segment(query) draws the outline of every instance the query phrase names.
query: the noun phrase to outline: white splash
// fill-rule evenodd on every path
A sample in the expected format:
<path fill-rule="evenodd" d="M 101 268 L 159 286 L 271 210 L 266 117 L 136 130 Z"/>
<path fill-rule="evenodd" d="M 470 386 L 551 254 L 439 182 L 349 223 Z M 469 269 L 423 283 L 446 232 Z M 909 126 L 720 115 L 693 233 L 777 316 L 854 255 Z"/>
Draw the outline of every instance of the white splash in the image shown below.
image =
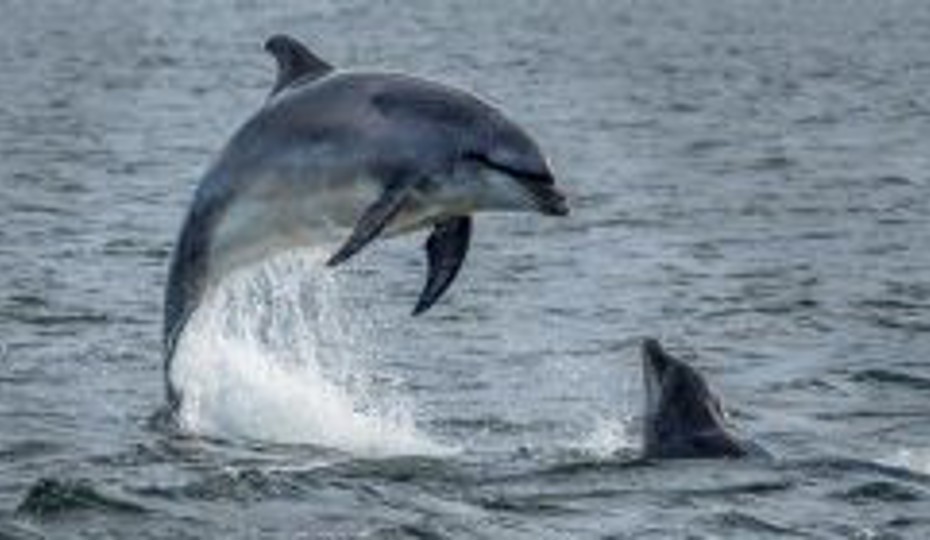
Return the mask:
<path fill-rule="evenodd" d="M 612 394 L 621 397 L 615 408 L 610 414 L 596 414 L 593 419 L 593 428 L 580 442 L 580 450 L 596 459 L 610 459 L 618 454 L 637 455 L 642 447 L 642 420 L 639 414 L 641 397 L 644 392 L 641 379 L 628 376 L 621 376 L 613 379 L 620 382 L 620 388 L 611 390 Z"/>
<path fill-rule="evenodd" d="M 324 446 L 366 456 L 444 454 L 451 450 L 432 441 L 416 428 L 412 404 L 387 377 L 375 378 L 366 368 L 379 352 L 373 342 L 371 318 L 362 310 L 349 309 L 344 303 L 333 271 L 322 266 L 322 254 L 307 253 L 284 256 L 228 277 L 219 288 L 211 292 L 189 322 L 176 351 L 171 379 L 185 397 L 178 417 L 183 431 L 214 437 Z"/>
<path fill-rule="evenodd" d="M 610 458 L 619 453 L 633 453 L 640 447 L 639 438 L 632 428 L 635 422 L 632 417 L 620 418 L 608 418 L 601 417 L 596 418 L 593 431 L 580 442 L 578 449 L 598 459 L 605 459 Z"/>
<path fill-rule="evenodd" d="M 883 461 L 886 465 L 903 468 L 921 474 L 930 475 L 930 448 L 915 449 L 903 448 L 897 451 L 895 455 L 891 456 Z"/>

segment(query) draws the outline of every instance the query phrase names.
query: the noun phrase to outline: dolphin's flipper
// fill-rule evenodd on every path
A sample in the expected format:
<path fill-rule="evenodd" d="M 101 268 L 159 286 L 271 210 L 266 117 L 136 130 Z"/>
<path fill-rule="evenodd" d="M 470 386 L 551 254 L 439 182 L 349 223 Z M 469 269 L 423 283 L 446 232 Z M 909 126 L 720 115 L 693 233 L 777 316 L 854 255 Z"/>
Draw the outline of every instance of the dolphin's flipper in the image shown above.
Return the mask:
<path fill-rule="evenodd" d="M 413 315 L 417 315 L 429 309 L 447 289 L 455 278 L 466 256 L 470 240 L 472 219 L 468 216 L 449 218 L 436 224 L 425 245 L 428 259 L 428 272 L 427 281 L 413 311 Z"/>
<path fill-rule="evenodd" d="M 298 79 L 313 80 L 333 71 L 333 66 L 316 56 L 300 42 L 291 36 L 280 34 L 273 36 L 267 40 L 264 47 L 276 59 L 278 66 L 277 79 L 269 96 L 273 96 Z"/>
<path fill-rule="evenodd" d="M 326 263 L 327 266 L 335 266 L 341 264 L 354 255 L 381 233 L 388 223 L 402 208 L 407 200 L 410 188 L 400 187 L 391 187 L 386 190 L 383 195 L 368 208 L 359 220 L 349 238 Z"/>

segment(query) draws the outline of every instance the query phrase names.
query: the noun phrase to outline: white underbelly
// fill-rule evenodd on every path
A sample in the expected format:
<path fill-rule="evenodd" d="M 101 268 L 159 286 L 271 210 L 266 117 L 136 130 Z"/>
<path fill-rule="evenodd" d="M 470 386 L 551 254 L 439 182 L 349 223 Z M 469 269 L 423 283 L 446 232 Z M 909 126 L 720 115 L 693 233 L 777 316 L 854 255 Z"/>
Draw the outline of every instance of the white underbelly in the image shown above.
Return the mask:
<path fill-rule="evenodd" d="M 214 228 L 210 253 L 210 277 L 214 281 L 239 268 L 264 260 L 284 251 L 326 245 L 335 245 L 345 240 L 362 214 L 380 195 L 381 189 L 375 182 L 358 180 L 315 190 L 303 185 L 299 190 L 291 189 L 292 184 L 280 184 L 276 190 L 273 183 L 265 182 L 263 188 L 241 194 L 226 210 Z"/>

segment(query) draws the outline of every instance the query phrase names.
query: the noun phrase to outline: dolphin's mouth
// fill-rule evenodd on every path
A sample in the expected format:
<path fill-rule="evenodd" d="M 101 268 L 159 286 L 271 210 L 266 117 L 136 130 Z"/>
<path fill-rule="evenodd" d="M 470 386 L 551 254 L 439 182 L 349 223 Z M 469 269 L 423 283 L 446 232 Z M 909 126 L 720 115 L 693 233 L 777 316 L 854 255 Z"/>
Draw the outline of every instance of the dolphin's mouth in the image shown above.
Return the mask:
<path fill-rule="evenodd" d="M 513 175 L 518 182 L 528 193 L 537 209 L 542 213 L 546 215 L 559 216 L 565 216 L 569 214 L 570 210 L 565 196 L 552 185 L 551 176 L 549 178 L 548 183 L 543 183 L 535 176 L 530 179 L 528 179 Z"/>
<path fill-rule="evenodd" d="M 548 168 L 544 167 L 539 170 L 529 170 L 510 166 L 493 161 L 483 154 L 471 153 L 466 155 L 466 158 L 475 161 L 488 168 L 503 174 L 513 179 L 523 190 L 528 196 L 533 206 L 542 214 L 556 216 L 567 216 L 570 211 L 565 195 L 556 189 L 554 176 Z"/>

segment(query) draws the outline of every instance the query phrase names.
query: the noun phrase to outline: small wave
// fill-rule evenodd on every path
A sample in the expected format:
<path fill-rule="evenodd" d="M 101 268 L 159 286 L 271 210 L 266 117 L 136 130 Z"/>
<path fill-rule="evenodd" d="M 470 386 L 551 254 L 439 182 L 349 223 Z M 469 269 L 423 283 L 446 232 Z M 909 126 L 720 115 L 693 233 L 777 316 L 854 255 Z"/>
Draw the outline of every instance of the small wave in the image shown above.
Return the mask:
<path fill-rule="evenodd" d="M 246 468 L 238 469 L 228 466 L 221 471 L 207 476 L 194 482 L 171 486 L 152 486 L 139 488 L 134 491 L 137 495 L 174 500 L 187 499 L 209 501 L 217 501 L 230 500 L 242 502 L 252 502 L 270 499 L 287 498 L 298 498 L 308 493 L 311 489 L 320 487 L 297 473 L 274 471 L 266 471 L 255 468 Z"/>
<path fill-rule="evenodd" d="M 833 495 L 838 498 L 855 504 L 874 502 L 901 503 L 918 501 L 924 498 L 924 494 L 912 488 L 897 482 L 885 481 L 875 481 L 864 483 L 842 492 Z"/>
<path fill-rule="evenodd" d="M 657 463 L 646 459 L 640 456 L 631 454 L 627 456 L 618 456 L 614 459 L 580 460 L 565 461 L 517 476 L 506 477 L 503 481 L 509 482 L 519 478 L 556 478 L 561 479 L 578 477 L 589 474 L 601 476 L 608 474 L 624 473 L 630 470 L 636 470 L 655 467 Z"/>
<path fill-rule="evenodd" d="M 919 452 L 915 450 L 902 449 L 889 458 L 878 460 L 870 460 L 842 457 L 832 457 L 782 462 L 781 467 L 785 468 L 802 470 L 811 475 L 833 474 L 837 472 L 844 473 L 859 473 L 879 475 L 886 478 L 919 483 L 930 485 L 930 451 Z"/>
<path fill-rule="evenodd" d="M 916 449 L 906 449 L 899 449 L 897 453 L 883 462 L 886 465 L 903 469 L 924 476 L 930 476 L 930 448 Z"/>
<path fill-rule="evenodd" d="M 887 186 L 914 186 L 915 181 L 906 176 L 891 174 L 884 175 L 880 175 L 873 180 L 877 184 Z"/>
<path fill-rule="evenodd" d="M 851 377 L 853 381 L 874 384 L 891 384 L 910 388 L 916 390 L 930 390 L 930 380 L 925 378 L 896 371 L 881 369 L 868 369 L 856 373 Z"/>
<path fill-rule="evenodd" d="M 445 540 L 454 537 L 445 535 L 431 526 L 424 524 L 403 524 L 380 528 L 364 536 L 373 540 Z"/>
<path fill-rule="evenodd" d="M 169 500 L 228 501 L 251 502 L 288 499 L 301 500 L 334 487 L 349 489 L 356 484 L 363 491 L 380 482 L 399 483 L 422 486 L 433 484 L 448 486 L 468 485 L 474 481 L 465 471 L 446 460 L 425 457 L 405 456 L 389 458 L 348 460 L 325 464 L 307 464 L 261 462 L 248 465 L 226 465 L 194 480 L 180 483 L 148 485 L 132 489 L 133 494 L 142 497 L 153 497 Z"/>
<path fill-rule="evenodd" d="M 0 449 L 0 462 L 8 463 L 20 460 L 28 459 L 40 456 L 45 456 L 52 455 L 62 450 L 61 446 L 47 441 L 31 440 L 13 442 Z"/>
<path fill-rule="evenodd" d="M 484 497 L 478 501 L 480 506 L 486 510 L 528 515 L 536 517 L 545 516 L 559 516 L 573 513 L 571 508 L 554 500 L 558 498 L 543 494 L 528 496 L 509 496 L 498 494 Z"/>
<path fill-rule="evenodd" d="M 45 540 L 47 537 L 39 532 L 34 523 L 26 523 L 13 519 L 0 519 L 0 539 L 7 540 Z"/>
<path fill-rule="evenodd" d="M 772 493 L 776 493 L 790 490 L 796 487 L 795 482 L 787 479 L 769 479 L 764 480 L 742 482 L 729 485 L 717 485 L 709 487 L 691 488 L 676 490 L 681 495 L 709 497 L 713 496 L 724 497 L 728 497 L 736 495 L 744 495 L 763 496 Z"/>
<path fill-rule="evenodd" d="M 532 430 L 531 426 L 512 421 L 497 415 L 486 415 L 473 418 L 444 418 L 436 422 L 436 425 L 446 430 L 450 430 L 466 432 L 475 432 L 499 434 L 519 434 Z"/>
<path fill-rule="evenodd" d="M 371 460 L 362 459 L 337 463 L 313 470 L 313 475 L 319 478 L 336 478 L 344 480 L 352 478 L 371 479 L 378 479 L 402 483 L 414 482 L 421 484 L 435 482 L 457 485 L 463 485 L 473 482 L 473 478 L 454 462 L 427 457 L 408 456 Z"/>
<path fill-rule="evenodd" d="M 758 158 L 747 167 L 753 171 L 781 171 L 796 167 L 797 165 L 797 161 L 790 157 L 782 155 L 769 155 Z"/>
<path fill-rule="evenodd" d="M 86 324 L 97 325 L 109 322 L 110 318 L 107 314 L 86 312 L 87 313 L 55 313 L 27 314 L 22 313 L 11 315 L 11 318 L 21 323 L 43 327 L 56 326 L 62 327 L 63 326 L 69 327 Z"/>
<path fill-rule="evenodd" d="M 863 320 L 879 328 L 894 330 L 899 330 L 911 334 L 915 334 L 930 333 L 930 324 L 928 324 L 917 314 L 911 315 L 903 314 L 893 316 L 883 312 L 867 313 L 862 315 Z"/>
<path fill-rule="evenodd" d="M 43 478 L 36 482 L 29 490 L 23 500 L 16 509 L 17 513 L 40 517 L 52 516 L 80 510 L 94 510 L 138 513 L 147 511 L 144 507 L 138 504 L 101 491 L 94 487 L 90 482 L 81 480 L 62 480 L 51 478 Z"/>
<path fill-rule="evenodd" d="M 290 444 L 313 444 L 365 456 L 446 454 L 454 451 L 427 438 L 415 425 L 410 400 L 369 373 L 366 364 L 379 354 L 369 320 L 362 311 L 343 304 L 334 273 L 322 267 L 322 253 L 284 256 L 252 270 L 234 274 L 209 295 L 188 324 L 178 346 L 171 378 L 185 397 L 179 415 L 181 429 L 189 433 L 211 437 Z"/>
<path fill-rule="evenodd" d="M 786 535 L 804 537 L 809 536 L 801 531 L 773 523 L 765 519 L 740 511 L 726 511 L 715 515 L 713 519 L 729 532 L 736 530 L 740 530 L 755 534 L 767 534 Z"/>

